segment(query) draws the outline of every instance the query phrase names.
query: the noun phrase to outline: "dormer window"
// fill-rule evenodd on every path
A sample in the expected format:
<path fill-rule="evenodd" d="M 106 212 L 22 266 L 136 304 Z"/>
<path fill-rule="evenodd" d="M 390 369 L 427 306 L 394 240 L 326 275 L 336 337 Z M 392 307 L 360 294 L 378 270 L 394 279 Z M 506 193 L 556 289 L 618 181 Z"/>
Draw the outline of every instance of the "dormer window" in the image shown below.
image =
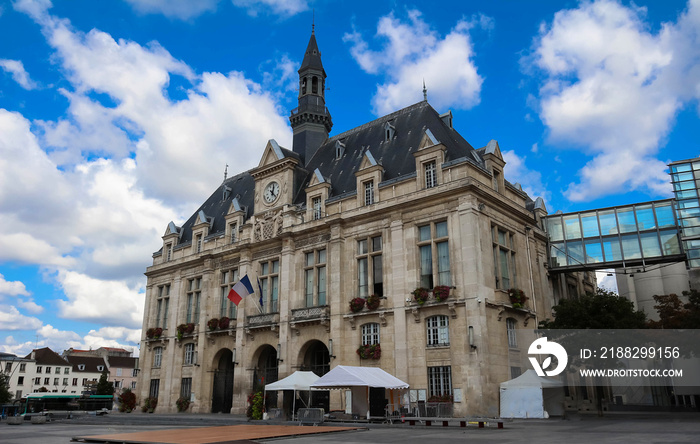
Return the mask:
<path fill-rule="evenodd" d="M 100 365 L 98 367 L 97 365 L 97 369 L 100 373 L 101 372 L 104 370 L 104 366 Z"/>
<path fill-rule="evenodd" d="M 374 181 L 368 181 L 364 183 L 364 202 L 365 206 L 372 205 L 374 202 Z"/>
<path fill-rule="evenodd" d="M 171 261 L 172 257 L 172 245 L 171 243 L 167 243 L 165 248 L 166 250 L 166 261 Z"/>
<path fill-rule="evenodd" d="M 395 135 L 395 128 L 390 122 L 386 122 L 384 126 L 384 133 L 385 137 L 384 139 L 385 141 L 389 141 L 393 139 Z"/>
<path fill-rule="evenodd" d="M 85 365 L 83 364 L 79 364 L 78 366 L 78 370 L 80 371 L 84 371 L 85 369 Z"/>
<path fill-rule="evenodd" d="M 425 164 L 424 168 L 425 174 L 425 188 L 431 188 L 437 186 L 437 179 L 436 162 L 432 161 Z"/>
<path fill-rule="evenodd" d="M 321 197 L 314 197 L 312 201 L 313 215 L 313 220 L 317 220 L 321 219 L 322 215 Z"/>
<path fill-rule="evenodd" d="M 500 192 L 500 184 L 501 174 L 499 170 L 494 169 L 493 172 L 493 187 L 496 192 Z"/>
<path fill-rule="evenodd" d="M 237 223 L 232 223 L 229 225 L 230 229 L 230 243 L 232 244 L 236 242 L 237 238 Z"/>
<path fill-rule="evenodd" d="M 195 243 L 196 253 L 201 253 L 202 249 L 202 236 L 203 235 L 199 234 L 196 236 Z"/>
<path fill-rule="evenodd" d="M 344 155 L 345 149 L 345 144 L 342 142 L 338 140 L 335 145 L 336 151 L 335 156 L 336 160 L 338 160 Z"/>

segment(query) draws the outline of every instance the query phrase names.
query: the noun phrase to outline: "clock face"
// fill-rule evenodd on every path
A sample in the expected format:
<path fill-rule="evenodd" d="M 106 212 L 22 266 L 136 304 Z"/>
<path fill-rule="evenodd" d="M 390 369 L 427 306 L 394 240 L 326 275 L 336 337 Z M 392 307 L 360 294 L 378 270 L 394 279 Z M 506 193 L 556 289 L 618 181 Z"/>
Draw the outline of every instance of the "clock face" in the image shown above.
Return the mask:
<path fill-rule="evenodd" d="M 263 193 L 264 198 L 267 203 L 271 203 L 276 200 L 280 193 L 280 187 L 278 183 L 273 181 L 268 184 L 265 189 Z"/>

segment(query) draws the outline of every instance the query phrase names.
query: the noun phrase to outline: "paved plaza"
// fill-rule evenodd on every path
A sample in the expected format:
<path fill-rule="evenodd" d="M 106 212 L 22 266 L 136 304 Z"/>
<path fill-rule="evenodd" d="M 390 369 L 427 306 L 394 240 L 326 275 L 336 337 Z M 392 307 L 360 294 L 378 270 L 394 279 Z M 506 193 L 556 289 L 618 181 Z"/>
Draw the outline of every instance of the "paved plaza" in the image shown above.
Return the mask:
<path fill-rule="evenodd" d="M 605 417 L 575 415 L 567 419 L 529 420 L 517 420 L 507 423 L 504 429 L 468 427 L 467 428 L 417 425 L 357 424 L 326 424 L 318 428 L 341 426 L 362 427 L 354 430 L 299 436 L 253 440 L 261 443 L 268 442 L 278 444 L 309 444 L 332 443 L 359 444 L 376 443 L 429 444 L 448 442 L 491 443 L 535 443 L 539 444 L 558 443 L 574 444 L 633 443 L 638 444 L 695 443 L 700 442 L 700 413 L 646 413 L 642 414 L 610 414 Z M 15 427 L 0 421 L 0 444 L 52 444 L 69 443 L 73 437 L 83 436 L 163 431 L 163 436 L 177 434 L 178 429 L 202 428 L 203 438 L 212 427 L 248 424 L 271 427 L 279 425 L 296 425 L 289 423 L 267 425 L 261 421 L 247 422 L 243 419 L 227 415 L 135 415 L 111 414 L 107 417 L 60 421 L 41 425 L 24 424 Z M 231 443 L 244 437 L 231 436 L 226 442 Z"/>

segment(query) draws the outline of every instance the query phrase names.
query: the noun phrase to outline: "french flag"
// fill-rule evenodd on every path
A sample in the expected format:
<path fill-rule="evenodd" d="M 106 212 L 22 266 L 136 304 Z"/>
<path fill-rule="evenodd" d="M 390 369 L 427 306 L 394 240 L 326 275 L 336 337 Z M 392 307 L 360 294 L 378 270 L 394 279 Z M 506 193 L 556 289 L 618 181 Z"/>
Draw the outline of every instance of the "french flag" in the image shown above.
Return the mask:
<path fill-rule="evenodd" d="M 254 293 L 254 290 L 248 277 L 246 273 L 246 275 L 238 281 L 231 289 L 227 297 L 237 306 L 238 306 L 242 299 L 249 295 Z"/>

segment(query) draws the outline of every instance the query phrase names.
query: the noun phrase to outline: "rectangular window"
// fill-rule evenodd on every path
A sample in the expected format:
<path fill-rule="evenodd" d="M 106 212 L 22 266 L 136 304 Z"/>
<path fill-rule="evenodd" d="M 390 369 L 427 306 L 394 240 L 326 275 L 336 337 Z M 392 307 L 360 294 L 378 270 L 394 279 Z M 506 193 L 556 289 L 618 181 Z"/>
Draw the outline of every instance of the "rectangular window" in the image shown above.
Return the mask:
<path fill-rule="evenodd" d="M 83 387 L 87 386 L 88 379 L 87 378 L 83 378 L 82 381 L 82 385 Z"/>
<path fill-rule="evenodd" d="M 195 244 L 196 246 L 196 253 L 201 253 L 202 249 L 202 235 L 200 234 L 196 236 Z"/>
<path fill-rule="evenodd" d="M 117 368 L 116 371 L 116 376 L 122 376 L 122 368 Z"/>
<path fill-rule="evenodd" d="M 373 294 L 383 298 L 383 280 L 382 257 L 382 236 L 375 236 L 358 240 L 358 248 L 356 258 L 358 266 L 358 293 L 359 297 L 365 298 Z"/>
<path fill-rule="evenodd" d="M 120 389 L 121 387 L 121 381 L 115 380 L 113 383 L 114 388 L 116 389 Z"/>
<path fill-rule="evenodd" d="M 449 346 L 449 317 L 442 315 L 437 316 L 432 316 L 426 320 L 427 330 L 427 346 Z"/>
<path fill-rule="evenodd" d="M 23 385 L 24 383 L 24 378 L 23 376 L 19 376 L 17 381 L 17 385 Z"/>
<path fill-rule="evenodd" d="M 181 383 L 180 397 L 188 400 L 191 398 L 192 378 L 182 378 Z"/>
<path fill-rule="evenodd" d="M 70 372 L 70 367 L 65 367 L 64 370 L 64 375 L 68 375 Z"/>
<path fill-rule="evenodd" d="M 512 379 L 516 378 L 522 374 L 522 371 L 520 367 L 510 367 L 511 373 L 511 379 Z"/>
<path fill-rule="evenodd" d="M 166 250 L 166 260 L 167 262 L 171 261 L 172 257 L 172 244 L 168 243 L 165 248 Z"/>
<path fill-rule="evenodd" d="M 36 373 L 40 373 L 38 374 L 42 373 L 42 366 L 37 366 L 36 369 Z"/>
<path fill-rule="evenodd" d="M 21 363 L 19 368 L 19 372 L 22 373 L 24 373 L 26 370 L 26 363 Z"/>
<path fill-rule="evenodd" d="M 45 370 L 46 375 L 47 374 L 51 374 L 51 367 L 47 366 Z"/>
<path fill-rule="evenodd" d="M 200 306 L 201 292 L 202 278 L 188 279 L 187 304 L 187 312 L 186 323 L 199 323 Z"/>
<path fill-rule="evenodd" d="M 159 384 L 160 380 L 158 379 L 152 379 L 150 382 L 149 393 L 149 397 L 156 398 L 158 398 L 159 394 Z"/>
<path fill-rule="evenodd" d="M 153 351 L 153 368 L 157 368 L 161 367 L 162 357 L 162 347 L 155 347 Z"/>
<path fill-rule="evenodd" d="M 425 188 L 431 188 L 437 186 L 436 162 L 432 161 L 425 164 L 424 163 L 425 181 Z"/>
<path fill-rule="evenodd" d="M 50 378 L 46 377 L 48 378 L 44 378 L 44 385 L 50 385 Z"/>
<path fill-rule="evenodd" d="M 369 323 L 362 325 L 362 345 L 374 345 L 380 343 L 380 323 Z"/>
<path fill-rule="evenodd" d="M 326 249 L 322 249 L 304 253 L 305 261 L 304 278 L 305 290 L 305 303 L 307 307 L 320 306 L 326 305 Z"/>
<path fill-rule="evenodd" d="M 12 366 L 12 362 L 6 362 L 5 367 L 5 372 L 10 374 Z"/>
<path fill-rule="evenodd" d="M 36 377 L 34 381 L 35 386 L 36 385 L 40 385 L 41 383 L 41 379 L 40 377 Z"/>
<path fill-rule="evenodd" d="M 447 221 L 442 221 L 418 227 L 418 240 L 420 268 L 420 286 L 431 290 L 436 285 L 451 286 L 451 279 L 450 260 Z"/>
<path fill-rule="evenodd" d="M 22 398 L 22 395 L 23 391 L 21 390 L 17 390 L 15 394 L 15 400 L 18 400 Z"/>
<path fill-rule="evenodd" d="M 260 282 L 262 290 L 263 311 L 266 313 L 274 313 L 278 312 L 279 270 L 279 260 L 271 260 L 260 264 L 261 268 L 260 278 Z"/>
<path fill-rule="evenodd" d="M 374 203 L 374 182 L 372 181 L 368 181 L 364 183 L 364 205 L 366 206 L 370 205 Z"/>
<path fill-rule="evenodd" d="M 193 343 L 189 343 L 185 345 L 184 360 L 184 364 L 187 365 L 193 365 L 196 363 L 195 360 L 195 344 Z"/>
<path fill-rule="evenodd" d="M 496 226 L 492 226 L 492 237 L 494 261 L 494 268 L 496 284 L 496 288 L 505 290 L 517 287 L 516 276 L 514 241 L 514 235 L 508 231 Z"/>
<path fill-rule="evenodd" d="M 53 384 L 54 386 L 58 386 L 59 384 L 59 378 L 54 378 L 54 382 Z"/>
<path fill-rule="evenodd" d="M 313 220 L 317 220 L 321 219 L 322 215 L 321 198 L 319 197 L 314 197 L 312 200 L 313 216 Z"/>
<path fill-rule="evenodd" d="M 61 367 L 56 367 L 55 370 L 55 374 L 60 374 L 61 369 L 59 368 Z"/>
<path fill-rule="evenodd" d="M 132 391 L 136 389 L 136 383 L 137 385 L 136 381 L 132 381 L 131 383 L 131 387 Z"/>
<path fill-rule="evenodd" d="M 516 321 L 512 318 L 508 318 L 506 321 L 507 332 L 508 344 L 509 348 L 517 348 L 517 339 L 515 327 L 516 327 Z"/>
<path fill-rule="evenodd" d="M 451 371 L 451 366 L 439 366 L 437 367 L 428 367 L 428 373 L 429 395 L 430 397 L 435 396 L 452 396 Z"/>
<path fill-rule="evenodd" d="M 68 384 L 69 379 L 67 378 L 63 378 L 63 385 L 64 387 L 69 385 Z"/>
<path fill-rule="evenodd" d="M 78 384 L 78 378 L 73 378 L 72 383 L 73 386 L 77 386 Z"/>
<path fill-rule="evenodd" d="M 237 307 L 233 302 L 228 299 L 228 295 L 232 287 L 238 282 L 239 278 L 238 269 L 234 269 L 230 270 L 222 270 L 220 280 L 220 292 L 219 315 L 220 318 L 227 317 L 232 320 L 236 320 L 237 316 Z"/>

